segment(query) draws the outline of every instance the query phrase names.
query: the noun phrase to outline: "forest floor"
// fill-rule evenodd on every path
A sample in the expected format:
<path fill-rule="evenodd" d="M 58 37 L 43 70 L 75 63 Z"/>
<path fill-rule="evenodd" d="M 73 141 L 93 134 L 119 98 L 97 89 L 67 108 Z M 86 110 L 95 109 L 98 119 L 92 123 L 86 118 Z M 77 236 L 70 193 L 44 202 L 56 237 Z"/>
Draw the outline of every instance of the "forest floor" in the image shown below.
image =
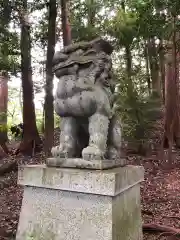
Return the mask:
<path fill-rule="evenodd" d="M 169 166 L 165 158 L 162 162 L 156 154 L 147 157 L 143 157 L 135 155 L 127 156 L 129 164 L 142 165 L 145 169 L 145 180 L 141 186 L 142 211 L 144 223 L 156 223 L 178 228 L 180 228 L 180 152 L 176 151 L 173 154 L 173 163 Z M 14 239 L 16 232 L 18 221 L 21 205 L 23 189 L 17 185 L 17 172 L 13 172 L 0 178 L 0 240 L 10 240 Z M 43 163 L 45 157 L 41 154 L 38 154 L 32 158 L 25 158 L 21 156 L 18 156 L 18 164 L 36 164 Z M 144 233 L 144 240 L 167 239 L 176 239 L 175 236 L 171 237 L 171 238 L 159 233 L 156 234 Z M 9 157 L 1 161 L 2 164 L 8 161 L 13 161 Z"/>

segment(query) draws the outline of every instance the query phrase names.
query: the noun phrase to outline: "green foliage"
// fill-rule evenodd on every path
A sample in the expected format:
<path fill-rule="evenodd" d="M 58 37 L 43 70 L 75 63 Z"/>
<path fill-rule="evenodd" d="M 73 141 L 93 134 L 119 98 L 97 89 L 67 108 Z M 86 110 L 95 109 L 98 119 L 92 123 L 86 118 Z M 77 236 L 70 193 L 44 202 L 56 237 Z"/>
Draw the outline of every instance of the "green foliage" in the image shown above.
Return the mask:
<path fill-rule="evenodd" d="M 116 15 L 110 20 L 106 20 L 105 25 L 107 33 L 114 37 L 115 38 L 116 46 L 122 47 L 123 46 L 128 46 L 132 44 L 134 38 L 137 37 L 138 33 L 137 24 L 137 13 L 135 13 L 131 11 L 126 12 L 122 9 L 120 8 L 116 11 Z"/>
<path fill-rule="evenodd" d="M 59 116 L 55 113 L 54 116 L 54 124 L 55 128 L 59 128 L 60 126 L 60 121 L 61 121 Z"/>
<path fill-rule="evenodd" d="M 0 124 L 0 132 L 6 132 L 7 130 L 7 126 L 4 124 Z"/>
<path fill-rule="evenodd" d="M 112 41 L 115 47 L 113 62 L 114 67 L 117 71 L 117 103 L 119 115 L 122 117 L 124 128 L 124 138 L 143 141 L 149 137 L 149 133 L 153 130 L 154 123 L 159 115 L 160 100 L 150 93 L 147 83 L 147 70 L 151 76 L 151 69 L 146 69 L 144 49 L 147 42 L 152 39 L 168 40 L 174 30 L 172 26 L 172 16 L 180 14 L 180 1 L 174 0 L 132 0 L 124 1 L 114 0 L 74 0 L 70 2 L 70 21 L 72 29 L 72 36 L 74 42 L 82 40 L 90 40 L 95 37 L 102 36 Z M 22 4 L 22 0 L 15 1 L 11 0 L 4 1 L 0 0 L 0 28 L 1 32 L 0 39 L 0 69 L 13 73 L 13 74 L 20 70 L 20 24 L 18 12 Z M 40 60 L 45 66 L 45 59 L 40 59 L 40 53 L 37 54 L 37 48 L 41 53 L 45 51 L 47 46 L 48 20 L 48 0 L 34 0 L 28 2 L 28 9 L 33 21 L 31 28 L 31 35 L 32 45 L 36 52 L 32 58 L 32 62 L 38 64 L 34 68 L 37 70 Z M 14 89 L 12 95 L 9 96 L 8 117 L 9 124 L 19 121 L 18 115 L 22 115 L 19 102 L 19 91 Z M 57 41 L 62 34 L 60 15 L 60 1 L 57 1 L 58 9 Z M 132 63 L 130 81 L 127 76 L 127 53 L 124 49 L 129 50 Z M 37 114 L 37 125 L 40 132 L 42 128 L 43 118 L 41 109 Z M 43 80 L 35 77 L 36 83 L 33 85 L 39 90 L 34 93 L 36 94 L 42 91 Z M 154 59 L 159 63 L 159 45 L 157 40 L 156 47 L 156 55 Z M 178 32 L 180 29 L 180 19 L 176 19 L 175 27 Z M 56 126 L 59 126 L 59 117 L 55 116 Z M 44 74 L 38 73 L 42 76 Z M 152 85 L 152 78 L 150 82 Z"/>
<path fill-rule="evenodd" d="M 71 14 L 70 17 L 70 21 L 72 29 L 72 35 L 73 41 L 92 40 L 92 38 L 106 34 L 105 25 L 106 25 L 106 21 L 109 17 L 108 13 L 110 12 L 110 7 L 112 10 L 113 2 L 114 1 L 100 0 L 84 0 L 80 1 L 78 0 L 74 0 L 70 6 L 70 10 Z M 115 5 L 115 0 L 114 2 L 114 7 Z"/>
<path fill-rule="evenodd" d="M 2 142 L 6 141 L 7 137 L 7 133 L 6 135 L 7 131 L 7 126 L 6 121 L 7 117 L 6 113 L 0 113 L 0 142 Z"/>
<path fill-rule="evenodd" d="M 33 42 L 36 44 L 40 44 L 38 45 L 44 49 L 46 48 L 48 39 L 48 12 L 46 7 L 38 11 L 42 14 L 39 17 L 39 18 L 32 31 L 34 32 L 32 34 L 33 38 Z"/>
<path fill-rule="evenodd" d="M 153 95 L 149 95 L 141 89 L 141 92 L 134 84 L 130 90 L 129 86 L 123 81 L 118 85 L 117 98 L 117 107 L 116 111 L 120 114 L 123 124 L 123 134 L 125 139 L 129 141 L 133 141 L 143 142 L 149 138 L 154 127 L 156 121 L 160 116 L 160 112 L 161 102 L 159 98 Z"/>
<path fill-rule="evenodd" d="M 0 1 L 0 13 L 1 11 L 0 18 L 0 28 L 1 32 L 0 37 L 0 69 L 15 74 L 20 68 L 19 61 L 20 51 L 18 51 L 19 47 L 19 38 L 17 33 L 14 28 L 13 30 L 12 23 L 13 25 L 12 17 L 13 13 L 12 8 L 12 2 L 8 0 L 6 1 Z"/>

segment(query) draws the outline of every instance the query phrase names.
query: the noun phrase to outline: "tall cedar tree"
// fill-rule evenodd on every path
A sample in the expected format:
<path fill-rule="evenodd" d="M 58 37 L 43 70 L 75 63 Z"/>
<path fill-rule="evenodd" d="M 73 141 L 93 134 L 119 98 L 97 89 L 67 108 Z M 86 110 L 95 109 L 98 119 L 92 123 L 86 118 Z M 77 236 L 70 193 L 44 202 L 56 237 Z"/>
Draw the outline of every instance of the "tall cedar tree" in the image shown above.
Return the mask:
<path fill-rule="evenodd" d="M 30 25 L 27 12 L 27 0 L 22 0 L 22 9 L 20 13 L 21 31 L 21 39 L 20 43 L 21 55 L 21 66 L 22 80 L 23 102 L 23 125 L 24 123 L 23 137 L 20 145 L 18 151 L 17 149 L 18 153 L 19 151 L 25 154 L 32 154 L 36 148 L 37 147 L 38 147 L 41 142 L 37 128 L 36 123 L 35 108 L 33 98 L 34 100 L 33 86 L 32 77 L 31 54 L 31 46 L 30 29 Z"/>
<path fill-rule="evenodd" d="M 96 20 L 95 18 L 96 14 L 96 8 L 94 7 L 96 3 L 95 2 L 94 0 L 90 0 L 88 8 L 88 24 L 89 28 L 91 28 L 95 26 Z"/>
<path fill-rule="evenodd" d="M 159 68 L 158 61 L 157 48 L 155 43 L 155 39 L 154 38 L 150 38 L 149 40 L 148 38 L 148 53 L 149 57 L 150 69 L 152 85 L 152 91 L 158 94 L 158 96 L 161 96 L 161 88 L 159 74 Z"/>
<path fill-rule="evenodd" d="M 173 17 L 173 33 L 172 37 L 170 41 L 170 46 L 168 54 L 167 78 L 166 81 L 167 81 L 167 85 L 165 101 L 166 108 L 165 115 L 165 128 L 164 145 L 165 147 L 169 147 L 169 160 L 171 160 L 171 153 L 173 142 L 176 144 L 176 147 L 180 147 L 180 108 L 179 101 L 180 103 L 179 88 L 179 63 L 177 57 L 177 43 L 178 35 L 175 28 L 176 18 L 177 17 Z"/>
<path fill-rule="evenodd" d="M 49 3 L 49 14 L 48 35 L 48 42 L 47 51 L 46 72 L 46 87 L 45 92 L 46 90 L 45 100 L 45 104 L 44 108 L 45 112 L 45 152 L 47 156 L 50 154 L 51 149 L 53 145 L 54 129 L 54 116 L 53 95 L 53 80 L 52 65 L 52 61 L 54 53 L 56 33 L 56 23 L 57 11 L 56 0 L 50 0 Z"/>
<path fill-rule="evenodd" d="M 163 45 L 163 41 L 164 40 L 160 39 L 159 52 L 159 58 L 160 74 L 161 79 L 162 91 L 163 103 L 165 103 L 165 74 L 166 76 L 165 67 L 165 50 Z"/>
<path fill-rule="evenodd" d="M 72 39 L 71 36 L 71 29 L 69 21 L 69 0 L 61 0 L 61 17 L 62 23 L 63 39 L 63 45 L 66 46 L 70 44 L 71 44 Z"/>
<path fill-rule="evenodd" d="M 125 44 L 125 53 L 126 65 L 126 69 L 128 81 L 128 88 L 130 92 L 132 89 L 132 78 L 131 80 L 132 74 L 132 60 L 131 47 L 129 43 Z M 126 12 L 125 5 L 125 1 L 122 1 L 121 4 L 122 9 L 124 13 Z"/>
<path fill-rule="evenodd" d="M 149 63 L 148 52 L 148 48 L 145 40 L 144 56 L 145 57 L 146 71 L 146 75 L 147 83 L 149 94 L 151 93 L 151 82 L 149 70 Z"/>
<path fill-rule="evenodd" d="M 8 152 L 8 150 L 6 145 L 7 139 L 8 141 L 7 132 L 7 115 L 8 95 L 8 73 L 3 69 L 0 74 L 0 82 L 1 80 L 0 87 L 0 119 L 1 117 L 0 125 L 2 125 L 2 127 L 0 130 L 0 144 L 4 150 L 4 151 Z M 6 29 L 8 29 L 8 25 L 10 21 L 11 13 L 12 9 L 10 5 L 10 1 L 9 0 L 5 0 L 7 1 L 4 1 L 2 7 L 3 7 L 2 12 L 1 19 L 1 23 L 4 29 L 4 35 L 3 32 L 1 38 L 3 46 L 1 50 L 2 58 L 7 59 L 8 55 L 8 43 L 9 43 L 7 39 L 8 39 L 7 34 L 5 34 Z"/>

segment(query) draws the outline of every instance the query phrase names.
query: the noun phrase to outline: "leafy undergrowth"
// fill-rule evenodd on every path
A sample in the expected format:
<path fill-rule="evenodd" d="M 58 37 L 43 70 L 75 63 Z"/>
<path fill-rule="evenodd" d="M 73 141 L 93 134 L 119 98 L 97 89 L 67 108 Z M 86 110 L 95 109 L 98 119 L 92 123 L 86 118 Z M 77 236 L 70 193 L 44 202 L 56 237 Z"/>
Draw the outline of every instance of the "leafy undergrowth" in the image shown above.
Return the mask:
<path fill-rule="evenodd" d="M 145 169 L 145 180 L 141 187 L 142 201 L 143 223 L 157 223 L 166 225 L 177 228 L 180 228 L 180 206 L 180 153 L 176 151 L 173 157 L 173 162 L 170 166 L 166 161 L 166 156 L 162 162 L 157 155 L 152 155 L 151 157 L 129 156 L 128 157 L 129 164 L 143 165 Z M 9 240 L 14 239 L 18 222 L 21 205 L 22 195 L 23 191 L 21 187 L 17 185 L 17 173 L 8 174 L 4 177 L 0 179 L 0 240 Z M 43 163 L 45 157 L 41 154 L 37 154 L 33 159 L 28 158 L 18 157 L 18 163 L 20 164 L 24 163 L 35 164 Z M 175 236 L 171 237 L 163 236 L 163 234 L 156 234 L 144 233 L 144 240 L 167 239 L 176 239 Z M 6 159 L 3 161 L 10 161 L 10 159 Z"/>

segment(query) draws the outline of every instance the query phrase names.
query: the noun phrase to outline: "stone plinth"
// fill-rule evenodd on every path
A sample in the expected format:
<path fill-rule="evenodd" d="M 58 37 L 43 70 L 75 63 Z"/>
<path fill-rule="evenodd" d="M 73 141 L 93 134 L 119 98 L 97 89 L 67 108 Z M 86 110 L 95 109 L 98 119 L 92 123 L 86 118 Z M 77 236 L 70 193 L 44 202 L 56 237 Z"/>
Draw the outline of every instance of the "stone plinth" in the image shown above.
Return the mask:
<path fill-rule="evenodd" d="M 108 240 L 142 240 L 142 226 L 140 202 L 140 183 L 143 179 L 144 171 L 142 167 L 128 166 L 105 170 L 70 169 L 64 168 L 52 168 L 42 165 L 34 166 L 24 166 L 19 169 L 19 184 L 24 185 L 24 194 L 17 235 L 15 240 Z"/>
<path fill-rule="evenodd" d="M 47 166 L 50 167 L 56 167 L 67 168 L 90 169 L 101 170 L 113 168 L 117 167 L 121 167 L 127 165 L 126 160 L 125 158 L 121 158 L 117 160 L 106 160 L 108 159 L 98 160 L 88 161 L 81 158 L 66 158 L 68 159 L 62 158 L 47 158 L 46 163 Z"/>

